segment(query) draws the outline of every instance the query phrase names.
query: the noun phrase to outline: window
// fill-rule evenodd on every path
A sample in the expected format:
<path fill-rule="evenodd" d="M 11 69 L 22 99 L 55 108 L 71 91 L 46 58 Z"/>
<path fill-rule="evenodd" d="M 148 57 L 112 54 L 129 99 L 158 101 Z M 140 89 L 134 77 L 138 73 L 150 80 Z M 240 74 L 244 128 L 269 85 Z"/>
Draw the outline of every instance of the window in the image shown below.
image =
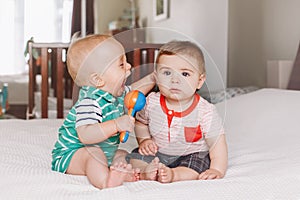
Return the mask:
<path fill-rule="evenodd" d="M 0 58 L 1 62 L 0 67 L 0 75 L 22 73 L 26 71 L 26 65 L 24 55 L 24 51 L 27 40 L 29 40 L 32 36 L 35 42 L 69 42 L 70 38 L 73 0 L 53 0 L 49 1 L 33 0 L 7 0 L 5 1 L 1 1 L 0 14 L 0 23 L 1 31 L 0 44 L 2 44 L 2 48 L 0 48 Z"/>
<path fill-rule="evenodd" d="M 1 1 L 0 12 L 0 21 L 1 33 L 0 42 L 1 46 L 0 51 L 0 75 L 7 74 L 18 73 L 22 70 L 16 66 L 24 65 L 24 55 L 22 58 L 23 38 L 22 32 L 23 26 L 23 10 L 19 7 L 22 7 L 23 1 L 21 0 L 7 0 L 5 1 Z M 17 4 L 17 1 L 19 1 L 20 4 Z"/>
<path fill-rule="evenodd" d="M 33 0 L 26 0 L 25 7 L 25 19 L 24 34 L 27 41 L 30 37 L 34 37 L 34 42 L 69 42 L 71 29 L 72 4 L 72 0 L 53 0 L 49 1 Z"/>

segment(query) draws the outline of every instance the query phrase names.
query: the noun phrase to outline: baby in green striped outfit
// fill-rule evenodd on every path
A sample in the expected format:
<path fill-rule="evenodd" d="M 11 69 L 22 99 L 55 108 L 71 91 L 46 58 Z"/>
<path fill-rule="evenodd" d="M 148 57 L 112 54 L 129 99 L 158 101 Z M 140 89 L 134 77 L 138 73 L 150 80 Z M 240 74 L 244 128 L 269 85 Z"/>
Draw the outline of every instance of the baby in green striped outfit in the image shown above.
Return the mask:
<path fill-rule="evenodd" d="M 128 115 L 124 115 L 124 96 L 131 89 L 125 85 L 126 80 L 130 73 L 131 65 L 127 63 L 124 49 L 122 45 L 112 37 L 104 35 L 91 35 L 84 38 L 72 42 L 69 48 L 67 56 L 67 64 L 69 72 L 76 84 L 81 87 L 78 100 L 72 108 L 60 128 L 57 141 L 52 152 L 52 170 L 68 174 L 79 175 L 85 175 L 92 185 L 100 189 L 119 186 L 126 182 L 131 182 L 139 180 L 139 169 L 134 169 L 125 161 L 126 151 L 118 149 L 120 141 L 119 137 L 119 133 L 123 131 L 133 132 L 135 119 Z M 144 78 L 132 84 L 130 88 L 139 90 L 145 94 L 150 91 L 154 85 L 154 79 L 152 73 Z"/>

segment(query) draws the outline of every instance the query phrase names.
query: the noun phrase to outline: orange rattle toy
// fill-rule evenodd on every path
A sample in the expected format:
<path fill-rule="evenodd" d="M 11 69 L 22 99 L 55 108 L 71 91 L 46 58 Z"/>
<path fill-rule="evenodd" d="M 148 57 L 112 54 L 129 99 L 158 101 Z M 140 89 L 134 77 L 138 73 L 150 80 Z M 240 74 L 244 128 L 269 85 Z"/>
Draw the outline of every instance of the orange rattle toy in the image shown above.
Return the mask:
<path fill-rule="evenodd" d="M 132 116 L 133 117 L 137 111 L 138 111 L 142 110 L 145 105 L 146 101 L 146 99 L 143 93 L 137 90 L 132 90 L 134 91 L 131 91 L 125 96 L 124 101 L 125 106 L 128 108 L 128 114 Z M 124 131 L 120 133 L 120 141 L 124 144 L 127 140 L 129 136 L 129 135 L 128 131 Z"/>

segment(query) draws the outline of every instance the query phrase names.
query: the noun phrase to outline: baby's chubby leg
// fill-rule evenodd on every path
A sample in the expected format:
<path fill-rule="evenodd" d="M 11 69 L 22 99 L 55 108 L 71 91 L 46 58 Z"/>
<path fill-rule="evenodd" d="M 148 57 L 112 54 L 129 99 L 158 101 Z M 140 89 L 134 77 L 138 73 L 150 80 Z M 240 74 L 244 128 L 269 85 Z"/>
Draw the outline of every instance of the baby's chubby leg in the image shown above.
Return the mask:
<path fill-rule="evenodd" d="M 139 180 L 139 170 L 136 170 L 132 168 L 131 164 L 124 163 L 120 162 L 121 163 L 116 163 L 110 167 L 110 171 L 107 184 L 108 187 L 113 187 L 121 185 L 125 182 L 133 182 Z"/>
<path fill-rule="evenodd" d="M 160 158 L 156 157 L 149 163 L 148 163 L 144 161 L 136 159 L 131 159 L 130 162 L 133 166 L 138 168 L 141 170 L 140 175 L 140 179 L 143 180 L 157 180 L 158 170 L 159 159 Z"/>
<path fill-rule="evenodd" d="M 136 168 L 137 169 L 133 169 L 131 164 L 127 164 L 126 160 L 125 158 L 128 153 L 127 151 L 118 149 L 120 150 L 117 150 L 112 162 L 110 169 L 111 169 L 112 173 L 112 175 L 115 175 L 120 178 L 123 179 L 124 182 L 131 182 L 139 180 L 140 178 L 139 173 L 140 175 L 140 169 Z M 111 178 L 109 179 L 113 179 L 115 178 Z M 115 180 L 110 180 L 113 181 Z"/>
<path fill-rule="evenodd" d="M 69 166 L 66 173 L 68 174 L 81 175 L 86 175 L 91 184 L 96 187 L 100 189 L 111 187 L 115 187 L 123 184 L 124 180 L 124 176 L 120 176 L 116 177 L 116 173 L 115 169 L 109 170 L 106 157 L 101 149 L 97 147 L 85 147 L 78 149 L 75 153 L 72 158 Z M 127 164 L 123 164 L 116 167 L 117 169 L 121 168 L 131 171 L 127 168 Z M 116 179 L 112 182 L 111 179 Z"/>
<path fill-rule="evenodd" d="M 173 168 L 170 168 L 165 165 L 161 163 L 159 163 L 158 176 L 158 181 L 162 183 L 167 183 L 179 181 L 190 180 L 197 180 L 199 175 L 196 171 L 187 167 L 181 166 Z"/>
<path fill-rule="evenodd" d="M 128 153 L 127 151 L 120 149 L 119 148 L 116 152 L 112 162 L 112 166 L 113 165 L 116 163 L 121 163 L 119 162 L 126 163 L 127 163 L 125 158 Z"/>

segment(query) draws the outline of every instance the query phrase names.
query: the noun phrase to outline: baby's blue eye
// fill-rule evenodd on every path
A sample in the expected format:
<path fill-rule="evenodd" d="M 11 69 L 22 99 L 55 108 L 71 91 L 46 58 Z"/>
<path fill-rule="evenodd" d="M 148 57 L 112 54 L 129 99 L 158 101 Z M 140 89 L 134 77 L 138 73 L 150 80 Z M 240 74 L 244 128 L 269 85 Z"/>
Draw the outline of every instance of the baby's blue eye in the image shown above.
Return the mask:
<path fill-rule="evenodd" d="M 172 74 L 171 73 L 170 71 L 164 71 L 163 74 L 168 76 Z"/>
<path fill-rule="evenodd" d="M 191 75 L 187 72 L 182 72 L 182 75 L 185 77 L 187 77 Z"/>

